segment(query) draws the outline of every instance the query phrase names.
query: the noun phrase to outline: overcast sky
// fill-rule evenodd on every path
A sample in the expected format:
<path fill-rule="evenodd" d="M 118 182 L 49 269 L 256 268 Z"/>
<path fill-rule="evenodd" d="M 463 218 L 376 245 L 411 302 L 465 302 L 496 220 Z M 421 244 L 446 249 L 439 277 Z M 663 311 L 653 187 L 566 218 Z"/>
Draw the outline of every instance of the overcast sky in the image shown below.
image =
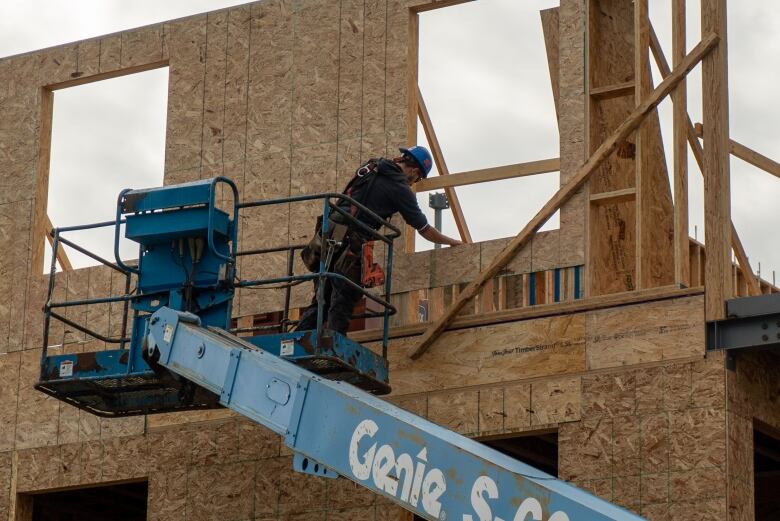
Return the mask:
<path fill-rule="evenodd" d="M 558 156 L 558 136 L 538 10 L 557 5 L 555 0 L 481 0 L 421 15 L 420 83 L 451 173 Z M 58 197 L 50 200 L 50 215 L 58 226 L 83 222 L 84 209 L 89 210 L 88 220 L 112 219 L 116 194 L 122 187 L 160 184 L 162 178 L 166 95 L 166 71 L 159 70 L 107 82 L 56 92 L 51 175 L 51 187 Z M 6 56 L 243 3 L 224 0 L 135 0 L 131 2 L 116 0 L 22 0 L 0 2 L 0 56 Z M 780 82 L 780 19 L 772 1 L 750 0 L 729 3 L 731 137 L 775 159 L 780 159 L 776 139 L 780 108 L 776 87 Z M 472 232 L 476 240 L 514 235 L 558 188 L 558 174 L 545 175 L 457 189 Z M 780 268 L 780 231 L 773 221 L 780 196 L 780 180 L 736 160 L 732 160 L 732 216 L 755 270 L 761 261 L 763 274 L 771 280 L 771 270 Z M 691 157 L 691 232 L 703 240 L 703 219 L 700 176 Z M 650 1 L 652 21 L 669 54 L 669 0 Z M 698 1 L 689 0 L 688 48 L 699 42 Z M 690 84 L 690 116 L 700 122 L 699 71 L 694 71 Z M 670 109 L 668 101 L 660 107 L 666 145 L 670 144 Z M 445 233 L 457 234 L 448 214 L 445 218 Z M 87 202 L 83 196 L 87 188 L 92 195 Z M 427 196 L 421 196 L 421 206 L 427 206 Z M 104 145 L 101 138 L 108 138 L 113 146 Z M 135 100 L 122 107 L 121 100 Z M 119 135 L 124 130 L 134 137 Z"/>

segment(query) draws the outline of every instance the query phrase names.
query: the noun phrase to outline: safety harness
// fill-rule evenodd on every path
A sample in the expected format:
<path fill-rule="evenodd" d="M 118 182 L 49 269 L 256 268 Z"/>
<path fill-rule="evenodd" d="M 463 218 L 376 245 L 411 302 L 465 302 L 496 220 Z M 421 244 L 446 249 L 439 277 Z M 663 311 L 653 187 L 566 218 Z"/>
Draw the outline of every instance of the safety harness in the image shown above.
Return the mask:
<path fill-rule="evenodd" d="M 379 265 L 373 262 L 373 253 L 374 241 L 365 240 L 358 231 L 346 223 L 340 222 L 341 216 L 335 213 L 329 223 L 327 237 L 323 240 L 321 228 L 322 222 L 318 217 L 315 235 L 300 255 L 309 270 L 316 273 L 319 269 L 320 257 L 324 251 L 327 270 L 331 266 L 335 271 L 345 274 L 351 273 L 359 262 L 361 267 L 360 282 L 364 287 L 374 287 L 384 283 L 384 274 Z M 376 179 L 380 173 L 378 159 L 370 159 L 358 168 L 342 192 L 364 206 L 372 190 Z M 350 203 L 348 212 L 354 218 L 359 220 L 363 212 L 357 205 Z M 355 196 L 356 190 L 365 186 L 359 198 Z"/>

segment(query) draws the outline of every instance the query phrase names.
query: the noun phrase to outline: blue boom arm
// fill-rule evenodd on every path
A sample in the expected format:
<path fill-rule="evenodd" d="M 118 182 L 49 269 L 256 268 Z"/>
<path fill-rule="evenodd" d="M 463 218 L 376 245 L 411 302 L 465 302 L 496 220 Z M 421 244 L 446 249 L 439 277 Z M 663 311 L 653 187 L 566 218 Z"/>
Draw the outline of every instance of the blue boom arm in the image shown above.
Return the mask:
<path fill-rule="evenodd" d="M 638 521 L 642 518 L 485 446 L 401 409 L 348 384 L 324 379 L 219 329 L 202 327 L 197 316 L 163 307 L 152 315 L 146 343 L 149 353 L 172 372 L 219 395 L 222 404 L 280 434 L 293 451 L 295 470 L 326 477 L 342 476 L 392 500 L 404 508 L 428 520 L 473 521 L 596 521 L 606 520 Z"/>

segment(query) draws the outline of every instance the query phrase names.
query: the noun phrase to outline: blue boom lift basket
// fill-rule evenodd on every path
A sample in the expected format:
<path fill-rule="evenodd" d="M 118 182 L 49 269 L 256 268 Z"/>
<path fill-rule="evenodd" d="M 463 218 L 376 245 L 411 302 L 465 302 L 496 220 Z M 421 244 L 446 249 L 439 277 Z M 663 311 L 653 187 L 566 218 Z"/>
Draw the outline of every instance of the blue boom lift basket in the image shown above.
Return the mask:
<path fill-rule="evenodd" d="M 347 382 L 375 394 L 389 393 L 387 354 L 388 317 L 397 311 L 389 302 L 392 267 L 392 243 L 401 231 L 343 193 L 329 193 L 240 203 L 236 186 L 230 179 L 219 177 L 185 184 L 140 190 L 124 190 L 119 195 L 115 221 L 54 229 L 48 297 L 44 310 L 44 340 L 38 389 L 75 406 L 106 417 L 221 407 L 218 396 L 163 368 L 146 349 L 152 314 L 163 307 L 197 315 L 203 325 L 217 332 L 252 333 L 243 340 L 327 378 Z M 284 205 L 317 200 L 323 201 L 323 234 L 327 233 L 333 211 L 363 235 L 386 245 L 384 298 L 366 290 L 340 274 L 330 271 L 323 254 L 318 273 L 293 274 L 294 255 L 304 245 L 237 251 L 237 225 L 241 209 Z M 326 279 L 339 279 L 356 288 L 367 298 L 379 304 L 382 310 L 363 313 L 362 318 L 381 317 L 383 321 L 382 355 L 324 327 L 323 293 Z M 64 244 L 124 275 L 125 290 L 123 295 L 54 303 L 57 251 Z M 279 324 L 231 330 L 232 301 L 236 288 L 260 288 L 265 287 L 285 289 L 284 309 Z M 123 304 L 121 334 L 115 338 L 93 330 L 59 313 L 62 308 L 111 303 Z M 319 279 L 319 304 L 316 330 L 289 331 L 297 323 L 289 318 L 292 285 Z M 94 352 L 50 353 L 50 332 L 53 319 L 117 348 Z M 252 280 L 238 280 L 235 261 L 242 256 L 276 254 L 287 253 L 287 276 Z M 63 233 L 114 226 L 114 262 L 110 262 L 63 237 Z M 123 261 L 118 251 L 122 224 L 125 228 L 125 237 L 139 244 L 138 264 Z M 357 206 L 363 214 L 382 223 L 387 233 L 377 232 L 344 210 L 344 203 Z M 217 208 L 218 185 L 225 185 L 232 198 L 231 214 Z"/>

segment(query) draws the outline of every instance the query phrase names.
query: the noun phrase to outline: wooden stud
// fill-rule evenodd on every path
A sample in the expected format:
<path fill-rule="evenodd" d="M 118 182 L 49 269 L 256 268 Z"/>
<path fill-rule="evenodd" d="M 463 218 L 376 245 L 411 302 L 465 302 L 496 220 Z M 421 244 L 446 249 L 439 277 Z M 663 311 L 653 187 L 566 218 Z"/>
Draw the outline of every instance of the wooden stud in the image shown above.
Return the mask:
<path fill-rule="evenodd" d="M 725 319 L 725 301 L 733 296 L 729 271 L 731 260 L 731 242 L 730 191 L 728 141 L 728 80 L 726 30 L 726 0 L 701 0 L 702 34 L 716 34 L 721 39 L 716 48 L 702 60 L 702 93 L 704 133 L 704 140 L 707 145 L 704 150 L 704 186 L 705 242 L 707 250 L 707 261 L 705 265 L 705 312 L 707 320 Z"/>
<path fill-rule="evenodd" d="M 674 238 L 675 283 L 687 286 L 691 285 L 689 256 L 688 223 L 688 185 L 687 150 L 688 119 L 687 112 L 687 80 L 683 80 L 672 93 L 673 109 L 673 136 Z M 675 66 L 684 58 L 686 39 L 686 0 L 673 0 L 672 11 L 673 53 L 673 62 Z"/>
<path fill-rule="evenodd" d="M 425 103 L 421 93 L 418 87 L 417 92 L 418 113 L 429 144 L 431 148 L 431 152 L 438 168 L 440 177 L 449 175 L 449 171 L 445 161 L 441 147 L 437 137 Z M 473 243 L 461 206 L 454 188 L 448 186 L 445 191 L 457 227 L 462 241 L 468 243 Z"/>
<path fill-rule="evenodd" d="M 48 230 L 48 216 L 47 211 L 50 157 L 53 107 L 53 90 L 46 88 L 40 88 L 40 97 L 39 128 L 35 193 L 35 204 L 32 227 L 33 226 L 30 263 L 33 272 L 42 273 L 44 268 L 44 238 Z"/>
<path fill-rule="evenodd" d="M 437 176 L 422 180 L 415 184 L 416 192 L 435 190 L 444 188 L 496 181 L 559 171 L 560 167 L 560 158 L 548 159 L 471 171 L 467 172 L 451 174 L 444 176 Z"/>
<path fill-rule="evenodd" d="M 632 187 L 626 189 L 600 193 L 591 195 L 589 199 L 592 204 L 614 204 L 634 200 L 636 196 L 636 188 Z"/>
<path fill-rule="evenodd" d="M 497 278 L 498 282 L 498 310 L 502 310 L 507 309 L 507 305 L 506 280 L 506 276 L 501 276 Z"/>
<path fill-rule="evenodd" d="M 470 299 L 475 296 L 488 279 L 492 278 L 528 243 L 539 228 L 587 181 L 591 174 L 637 127 L 643 120 L 679 82 L 694 67 L 717 45 L 718 35 L 710 34 L 698 44 L 663 82 L 645 98 L 641 105 L 635 108 L 629 116 L 599 147 L 568 182 L 559 190 L 529 222 L 517 236 L 509 242 L 506 246 L 477 278 L 469 284 L 443 316 L 429 327 L 422 336 L 418 345 L 409 355 L 414 359 L 419 358 L 441 334 Z"/>
<path fill-rule="evenodd" d="M 69 271 L 73 269 L 64 247 L 59 247 L 57 253 L 57 260 L 60 266 L 63 271 Z M 54 227 L 48 215 L 46 215 L 46 238 L 50 246 L 53 250 L 53 237 L 51 233 Z"/>
<path fill-rule="evenodd" d="M 494 299 L 495 279 L 490 279 L 484 286 L 482 291 L 480 295 L 479 294 L 480 303 L 478 307 L 479 313 L 487 313 L 495 311 Z"/>
<path fill-rule="evenodd" d="M 407 78 L 407 114 L 406 118 L 407 130 L 407 146 L 413 146 L 417 144 L 418 100 L 417 94 L 418 86 L 419 46 L 419 14 L 411 9 L 409 13 L 408 35 Z M 404 251 L 410 254 L 415 252 L 416 230 L 407 224 L 404 228 Z M 417 190 L 413 187 L 413 191 Z"/>
<path fill-rule="evenodd" d="M 649 159 L 651 153 L 650 140 L 652 136 L 649 125 L 640 124 L 636 131 L 635 146 L 635 180 L 636 194 L 635 198 L 636 240 L 635 244 L 636 250 L 635 258 L 636 266 L 636 287 L 640 289 L 652 286 L 651 271 L 652 253 L 651 248 L 652 240 L 649 231 L 654 225 L 651 212 L 652 208 L 651 194 L 655 187 L 652 185 L 651 170 Z M 649 91 L 651 83 L 649 63 L 649 19 L 648 0 L 634 0 L 634 53 L 635 103 L 638 107 Z"/>
<path fill-rule="evenodd" d="M 595 99 L 602 100 L 612 99 L 613 98 L 627 96 L 634 94 L 635 88 L 635 82 L 632 81 L 622 83 L 593 88 L 590 89 L 590 96 Z"/>
<path fill-rule="evenodd" d="M 732 222 L 731 227 L 730 243 L 736 255 L 740 265 L 746 273 L 746 277 L 748 285 L 752 294 L 760 294 L 760 290 L 756 277 L 753 273 L 746 254 L 738 234 Z M 689 116 L 686 116 L 687 138 L 700 172 L 704 173 L 704 150 L 698 139 L 697 131 L 691 121 Z M 662 77 L 667 77 L 670 72 L 670 68 L 655 32 L 651 25 L 650 30 L 650 35 L 651 49 Z M 694 278 L 694 281 L 699 280 Z"/>

